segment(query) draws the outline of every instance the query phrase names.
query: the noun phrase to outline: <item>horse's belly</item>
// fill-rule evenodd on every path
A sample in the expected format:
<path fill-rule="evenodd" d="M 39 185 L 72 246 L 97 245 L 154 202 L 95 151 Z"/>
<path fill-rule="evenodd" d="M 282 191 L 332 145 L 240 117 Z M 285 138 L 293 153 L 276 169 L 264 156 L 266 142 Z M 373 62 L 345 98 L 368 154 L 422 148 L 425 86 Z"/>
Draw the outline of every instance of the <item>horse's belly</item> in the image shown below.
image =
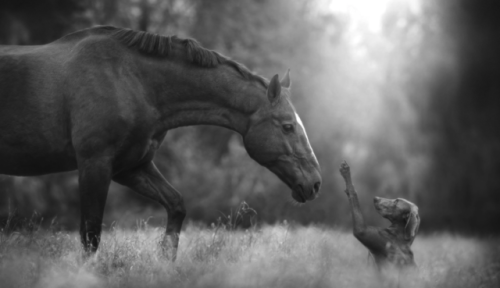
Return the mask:
<path fill-rule="evenodd" d="M 69 171 L 77 169 L 76 159 L 64 153 L 51 152 L 47 153 L 32 153 L 17 151 L 13 151 L 13 149 L 2 149 L 0 148 L 0 174 L 3 174 L 19 176 L 32 176 L 60 172 Z"/>

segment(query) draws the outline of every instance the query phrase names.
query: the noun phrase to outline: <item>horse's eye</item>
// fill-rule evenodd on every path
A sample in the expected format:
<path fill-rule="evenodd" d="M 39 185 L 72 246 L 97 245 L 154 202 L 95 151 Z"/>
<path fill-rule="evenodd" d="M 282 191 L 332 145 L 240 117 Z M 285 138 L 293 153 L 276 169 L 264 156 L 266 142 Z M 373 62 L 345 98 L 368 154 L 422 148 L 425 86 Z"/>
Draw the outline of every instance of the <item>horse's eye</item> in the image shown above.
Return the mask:
<path fill-rule="evenodd" d="M 288 133 L 292 133 L 294 130 L 294 126 L 291 124 L 285 124 L 281 127 L 283 127 L 284 132 Z"/>

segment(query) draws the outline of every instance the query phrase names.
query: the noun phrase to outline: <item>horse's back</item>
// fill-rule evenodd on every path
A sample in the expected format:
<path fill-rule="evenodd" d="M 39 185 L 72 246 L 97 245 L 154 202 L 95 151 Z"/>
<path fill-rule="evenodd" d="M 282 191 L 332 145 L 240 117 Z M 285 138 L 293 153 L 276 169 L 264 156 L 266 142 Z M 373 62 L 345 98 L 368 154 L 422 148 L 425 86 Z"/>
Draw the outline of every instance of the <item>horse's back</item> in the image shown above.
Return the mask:
<path fill-rule="evenodd" d="M 70 143 L 67 133 L 67 121 L 65 121 L 64 104 L 64 71 L 63 67 L 65 52 L 59 45 L 44 45 L 40 46 L 0 46 L 0 110 L 0 173 L 21 175 L 44 174 L 38 171 L 54 172 L 60 170 L 72 170 L 75 165 L 68 154 L 71 154 Z"/>
<path fill-rule="evenodd" d="M 0 46 L 0 125 L 0 174 L 23 175 L 34 175 L 73 170 L 77 168 L 76 156 L 79 148 L 81 153 L 91 153 L 100 146 L 107 146 L 117 150 L 125 135 L 138 122 L 137 113 L 144 115 L 144 102 L 141 96 L 144 92 L 134 76 L 135 70 L 129 62 L 133 60 L 124 48 L 114 40 L 106 36 L 110 32 L 105 28 L 96 28 L 73 33 L 47 45 L 35 46 Z M 150 122 L 151 118 L 143 121 Z"/>
<path fill-rule="evenodd" d="M 33 175 L 72 170 L 76 169 L 75 153 L 72 145 L 70 115 L 67 105 L 73 89 L 70 76 L 74 77 L 78 71 L 71 71 L 71 62 L 75 55 L 75 48 L 80 40 L 85 39 L 84 35 L 78 35 L 80 39 L 74 36 L 62 39 L 45 45 L 33 46 L 0 46 L 0 104 L 0 159 L 0 174 L 25 175 Z"/>

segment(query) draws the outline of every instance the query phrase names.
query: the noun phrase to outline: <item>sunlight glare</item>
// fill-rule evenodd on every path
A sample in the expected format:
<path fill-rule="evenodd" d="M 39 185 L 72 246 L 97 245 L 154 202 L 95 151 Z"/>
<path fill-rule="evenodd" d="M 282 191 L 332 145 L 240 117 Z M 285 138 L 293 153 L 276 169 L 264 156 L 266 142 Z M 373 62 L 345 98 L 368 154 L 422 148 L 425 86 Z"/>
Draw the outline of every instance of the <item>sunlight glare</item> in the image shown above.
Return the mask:
<path fill-rule="evenodd" d="M 390 107 L 398 106 L 398 115 L 404 123 L 413 123 L 412 111 L 402 111 L 407 106 L 406 97 L 398 97 L 404 90 L 404 78 L 398 76 L 405 63 L 404 48 L 419 44 L 412 34 L 406 34 L 404 39 L 399 38 L 400 34 L 390 31 L 402 31 L 400 24 L 410 17 L 421 17 L 422 0 L 315 0 L 318 13 L 332 17 L 336 20 L 324 25 L 326 35 L 333 35 L 337 42 L 326 42 L 324 46 L 318 45 L 316 53 L 332 60 L 325 62 L 323 69 L 325 81 L 333 79 L 331 91 L 326 93 L 323 104 L 317 108 L 317 115 L 331 115 L 327 123 L 337 123 L 348 131 L 350 140 L 342 144 L 342 153 L 354 161 L 361 162 L 377 152 L 369 148 L 370 139 L 383 139 L 402 149 L 403 145 L 398 140 L 402 130 L 386 116 L 394 113 Z M 319 117 L 312 121 L 318 123 L 325 120 Z M 414 28 L 419 29 L 417 22 Z M 328 34 L 330 30 L 335 32 Z"/>
<path fill-rule="evenodd" d="M 399 2 L 406 2 L 412 9 L 416 8 L 414 4 L 417 2 L 413 0 L 325 0 L 320 2 L 323 11 L 336 14 L 339 13 L 347 15 L 353 20 L 353 24 L 365 26 L 372 32 L 379 32 L 381 28 L 383 16 L 389 6 L 389 5 L 396 4 Z"/>

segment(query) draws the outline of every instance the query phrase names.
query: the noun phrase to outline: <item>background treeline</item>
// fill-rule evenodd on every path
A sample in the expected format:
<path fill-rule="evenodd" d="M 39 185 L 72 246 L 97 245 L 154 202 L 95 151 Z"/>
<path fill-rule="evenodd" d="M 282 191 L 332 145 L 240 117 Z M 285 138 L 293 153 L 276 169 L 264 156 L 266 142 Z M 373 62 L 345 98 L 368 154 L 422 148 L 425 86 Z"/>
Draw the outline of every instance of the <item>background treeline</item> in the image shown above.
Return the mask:
<path fill-rule="evenodd" d="M 168 180 L 184 194 L 189 219 L 209 223 L 237 208 L 243 200 L 258 212 L 258 221 L 271 223 L 283 220 L 344 226 L 350 224 L 350 213 L 337 167 L 345 159 L 350 163 L 365 214 L 375 223 L 381 221 L 372 207 L 372 196 L 407 198 L 419 205 L 423 230 L 443 229 L 476 232 L 500 231 L 500 37 L 500 8 L 496 1 L 451 0 L 389 1 L 384 11 L 365 14 L 335 8 L 339 1 L 317 0 L 254 0 L 250 1 L 204 0 L 5 0 L 0 2 L 0 44 L 26 45 L 48 43 L 69 32 L 95 25 L 106 24 L 163 34 L 195 38 L 205 46 L 229 56 L 268 78 L 291 68 L 294 103 L 306 126 L 311 143 L 321 164 L 324 182 L 320 199 L 298 208 L 289 202 L 290 192 L 274 175 L 251 160 L 242 146 L 240 136 L 222 128 L 206 126 L 179 128 L 169 133 L 155 161 Z M 13 177 L 0 175 L 0 215 L 4 220 L 9 210 L 28 217 L 34 210 L 49 221 L 55 217 L 64 228 L 75 228 L 79 222 L 79 202 L 76 173 L 64 173 L 35 177 Z M 151 218 L 150 222 L 157 223 L 164 221 L 165 214 L 162 207 L 114 183 L 110 189 L 105 216 L 105 223 L 133 224 L 136 218 Z"/>

